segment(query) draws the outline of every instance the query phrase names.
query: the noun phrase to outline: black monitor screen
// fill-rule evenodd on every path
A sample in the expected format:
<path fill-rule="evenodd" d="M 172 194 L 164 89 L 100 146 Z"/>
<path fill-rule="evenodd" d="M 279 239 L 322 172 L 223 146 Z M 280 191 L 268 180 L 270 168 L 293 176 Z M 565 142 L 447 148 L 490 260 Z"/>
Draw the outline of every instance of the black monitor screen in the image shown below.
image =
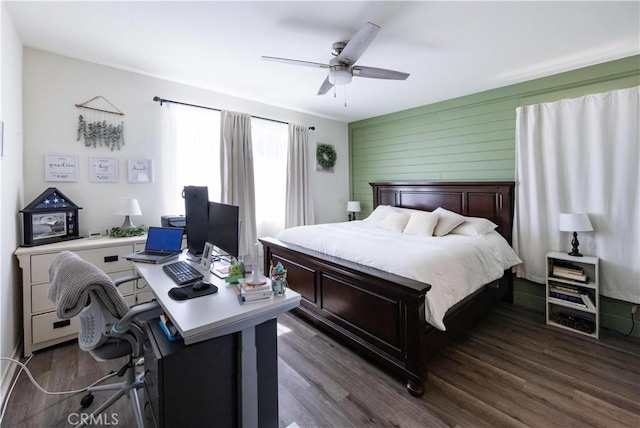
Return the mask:
<path fill-rule="evenodd" d="M 208 201 L 208 241 L 221 251 L 236 258 L 238 257 L 239 249 L 239 207 L 215 202 Z"/>

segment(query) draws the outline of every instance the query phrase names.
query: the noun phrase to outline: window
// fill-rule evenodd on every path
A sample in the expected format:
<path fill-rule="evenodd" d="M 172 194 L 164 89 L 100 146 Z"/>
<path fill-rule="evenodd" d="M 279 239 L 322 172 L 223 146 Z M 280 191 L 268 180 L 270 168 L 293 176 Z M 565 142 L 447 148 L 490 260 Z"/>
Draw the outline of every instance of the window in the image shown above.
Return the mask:
<path fill-rule="evenodd" d="M 170 116 L 168 133 L 174 135 L 175 147 L 168 153 L 174 176 L 169 181 L 173 187 L 171 200 L 168 202 L 173 213 L 184 213 L 184 201 L 181 195 L 184 185 L 207 186 L 210 200 L 219 202 L 221 185 L 220 180 L 220 113 L 216 111 L 173 104 L 169 106 Z M 288 134 L 287 124 L 252 118 L 253 167 L 255 180 L 257 232 L 259 236 L 274 236 L 284 229 Z"/>

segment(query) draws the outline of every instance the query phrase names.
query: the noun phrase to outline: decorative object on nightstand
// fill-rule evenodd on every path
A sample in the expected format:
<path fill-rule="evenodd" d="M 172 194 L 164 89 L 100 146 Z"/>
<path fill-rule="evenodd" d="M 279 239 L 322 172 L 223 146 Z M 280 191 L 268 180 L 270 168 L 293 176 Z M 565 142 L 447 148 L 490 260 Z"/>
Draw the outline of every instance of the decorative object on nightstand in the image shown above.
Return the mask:
<path fill-rule="evenodd" d="M 124 215 L 125 219 L 123 223 L 119 228 L 126 231 L 135 227 L 130 218 L 130 216 L 135 215 L 142 215 L 142 213 L 137 199 L 122 199 L 119 204 L 116 210 L 115 215 Z"/>
<path fill-rule="evenodd" d="M 568 254 L 575 257 L 582 257 L 578 250 L 579 242 L 577 237 L 579 232 L 593 231 L 593 228 L 588 216 L 586 213 L 561 213 L 559 217 L 559 231 L 573 232 L 573 238 L 571 242 L 572 246 L 572 251 Z"/>
<path fill-rule="evenodd" d="M 591 256 L 582 256 L 578 257 L 569 255 L 563 252 L 547 252 L 546 259 L 547 266 L 546 285 L 546 320 L 547 324 L 589 336 L 598 339 L 599 333 L 599 258 Z"/>
<path fill-rule="evenodd" d="M 356 220 L 356 213 L 358 213 L 361 211 L 360 202 L 358 201 L 348 201 L 347 206 L 347 212 L 349 212 L 349 221 Z"/>

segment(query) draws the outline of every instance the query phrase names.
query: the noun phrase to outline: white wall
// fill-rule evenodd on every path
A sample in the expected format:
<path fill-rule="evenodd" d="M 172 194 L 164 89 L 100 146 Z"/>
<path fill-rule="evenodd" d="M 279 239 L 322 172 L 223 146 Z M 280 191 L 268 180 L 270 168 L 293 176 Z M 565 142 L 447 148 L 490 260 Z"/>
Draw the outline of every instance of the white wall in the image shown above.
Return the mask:
<path fill-rule="evenodd" d="M 23 179 L 22 170 L 23 150 L 22 127 L 22 46 L 11 18 L 4 3 L 0 3 L 0 38 L 1 42 L 0 53 L 0 119 L 4 124 L 2 157 L 0 161 L 0 201 L 2 201 L 0 213 L 0 354 L 4 357 L 14 357 L 22 351 L 18 347 L 22 332 L 21 307 L 22 303 L 21 280 L 17 261 L 13 253 L 19 244 L 20 230 L 19 211 L 23 206 Z M 15 367 L 2 361 L 0 368 L 2 383 L 0 402 L 4 400 L 8 381 Z"/>
<path fill-rule="evenodd" d="M 159 225 L 161 214 L 172 214 L 162 211 L 162 201 L 165 196 L 162 181 L 160 143 L 162 135 L 161 107 L 152 100 L 154 96 L 218 108 L 244 112 L 263 117 L 315 127 L 316 131 L 310 131 L 311 167 L 313 171 L 311 179 L 314 195 L 316 222 L 346 221 L 346 202 L 348 198 L 348 124 L 245 100 L 188 86 L 32 49 L 26 48 L 24 54 L 24 122 L 25 160 L 24 165 L 25 203 L 29 203 L 48 187 L 55 187 L 83 209 L 79 213 L 80 234 L 85 237 L 90 229 L 104 230 L 122 224 L 122 217 L 113 215 L 118 199 L 131 196 L 139 200 L 144 215 L 133 219 L 135 224 Z M 125 146 L 120 150 L 111 151 L 107 148 L 85 148 L 83 142 L 75 141 L 79 110 L 75 105 L 101 94 L 125 114 Z M 79 155 L 79 182 L 45 182 L 44 177 L 44 156 L 48 151 Z M 88 159 L 92 156 L 109 156 L 118 158 L 120 177 L 117 183 L 89 183 Z M 126 160 L 133 157 L 153 159 L 155 170 L 153 184 L 128 184 L 126 174 Z M 334 144 L 339 157 L 334 173 L 315 172 L 315 142 Z"/>

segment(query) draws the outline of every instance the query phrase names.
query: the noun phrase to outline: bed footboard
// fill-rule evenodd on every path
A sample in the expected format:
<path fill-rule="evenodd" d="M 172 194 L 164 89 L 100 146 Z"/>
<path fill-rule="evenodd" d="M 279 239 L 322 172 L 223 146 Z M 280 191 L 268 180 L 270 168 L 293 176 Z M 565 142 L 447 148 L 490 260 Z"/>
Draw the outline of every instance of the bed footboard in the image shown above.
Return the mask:
<path fill-rule="evenodd" d="M 430 285 L 314 252 L 294 245 L 287 244 L 272 238 L 262 238 L 266 272 L 270 261 L 280 262 L 286 267 L 289 286 L 302 295 L 301 305 L 295 312 L 330 332 L 406 380 L 408 391 L 417 396 L 423 395 L 426 376 L 426 353 L 420 344 L 425 343 L 425 294 L 430 289 Z"/>

